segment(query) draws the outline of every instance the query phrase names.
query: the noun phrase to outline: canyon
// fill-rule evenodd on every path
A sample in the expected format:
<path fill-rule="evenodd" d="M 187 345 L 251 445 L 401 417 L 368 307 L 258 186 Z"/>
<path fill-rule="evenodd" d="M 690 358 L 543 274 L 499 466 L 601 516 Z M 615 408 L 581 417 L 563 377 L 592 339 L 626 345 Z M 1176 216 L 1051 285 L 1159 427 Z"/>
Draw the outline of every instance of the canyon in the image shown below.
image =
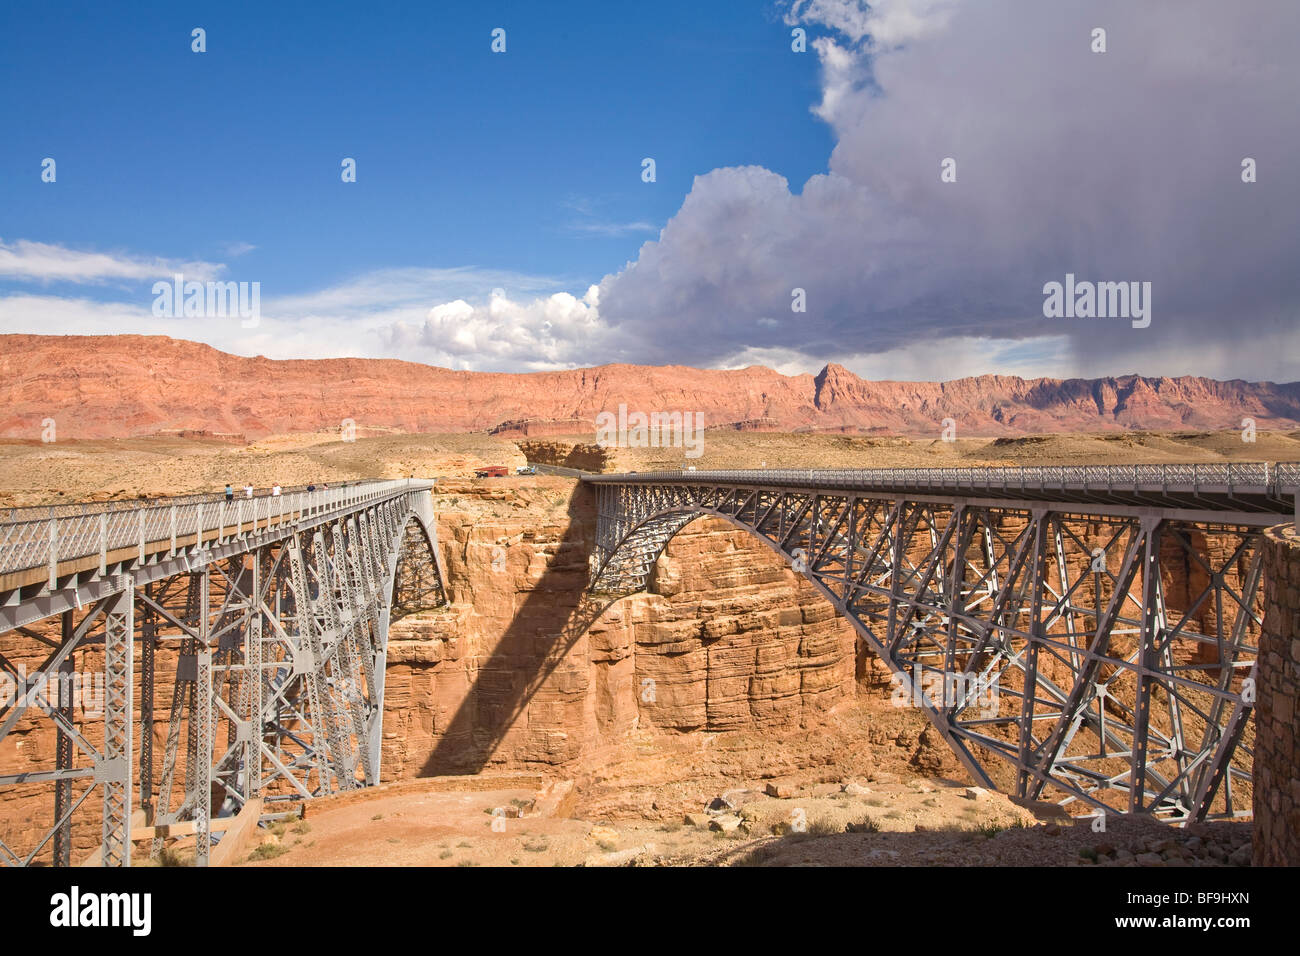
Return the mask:
<path fill-rule="evenodd" d="M 890 707 L 887 675 L 861 657 L 853 630 L 813 589 L 761 543 L 717 518 L 698 521 L 672 542 L 648 591 L 612 603 L 587 597 L 587 544 L 594 530 L 594 507 L 585 489 L 568 479 L 538 477 L 511 483 L 447 480 L 434 495 L 451 607 L 400 619 L 391 629 L 386 675 L 382 777 L 387 783 L 443 775 L 535 774 L 578 782 L 572 811 L 583 817 L 674 821 L 741 779 L 820 780 L 832 766 L 834 775 L 963 773 L 919 710 Z M 26 784 L 0 789 L 0 839 L 24 846 L 49 823 L 49 785 Z M 6 773 L 42 767 L 51 762 L 55 736 L 50 721 L 29 713 L 6 739 L 0 762 Z M 74 861 L 92 853 L 99 841 L 98 800 L 89 800 L 74 815 Z M 27 636 L 15 631 L 0 637 L 0 652 L 16 664 L 34 670 L 44 651 Z M 703 760 L 668 760 L 676 741 L 719 737 L 728 740 Z M 159 650 L 158 702 L 171 701 L 176 657 L 174 643 Z M 92 741 L 102 738 L 102 717 L 85 705 L 75 715 L 76 726 Z M 102 651 L 91 648 L 77 664 L 89 674 L 102 667 Z M 167 731 L 164 709 L 150 729 L 159 753 Z M 185 776 L 183 747 L 176 770 L 178 788 Z"/>
<path fill-rule="evenodd" d="M 507 437 L 592 434 L 597 414 L 623 405 L 644 412 L 694 412 L 710 430 L 831 432 L 842 434 L 936 436 L 949 418 L 963 435 L 1016 436 L 1056 432 L 1242 428 L 1246 417 L 1262 428 L 1290 429 L 1300 425 L 1300 385 L 1130 375 L 1093 379 L 1030 379 L 992 374 L 943 382 L 881 382 L 865 380 L 832 363 L 816 374 L 784 375 L 763 366 L 726 370 L 626 365 L 521 374 L 457 371 L 388 359 L 275 360 L 226 354 L 202 344 L 161 336 L 0 335 L 0 437 L 39 440 L 52 419 L 59 439 L 130 438 L 180 432 L 256 438 L 292 432 L 339 431 L 347 421 L 358 435 L 398 432 L 485 432 Z"/>
<path fill-rule="evenodd" d="M 477 779 L 516 794 L 525 779 L 571 782 L 572 792 L 553 834 L 557 862 L 591 850 L 588 830 L 615 827 L 641 841 L 652 828 L 681 828 L 681 820 L 703 819 L 679 849 L 689 860 L 710 859 L 707 807 L 724 798 L 752 814 L 744 832 L 758 838 L 796 807 L 822 812 L 841 832 L 865 813 L 889 831 L 1033 827 L 1034 817 L 999 794 L 960 795 L 971 779 L 917 707 L 898 706 L 887 670 L 812 586 L 755 538 L 718 518 L 699 518 L 676 536 L 659 559 L 646 591 L 614 601 L 587 593 L 587 561 L 596 520 L 589 489 L 569 479 L 538 476 L 503 480 L 443 479 L 433 493 L 450 606 L 401 618 L 392 627 L 387 659 L 380 802 L 399 799 L 407 784 Z M 49 824 L 49 787 L 30 783 L 0 791 L 0 839 L 22 846 Z M 49 765 L 55 738 L 49 722 L 27 715 L 7 739 L 0 766 L 10 773 Z M 1202 632 L 1214 630 L 1214 609 L 1196 605 L 1201 569 L 1191 566 L 1163 583 L 1172 612 L 1191 614 Z M 98 805 L 93 799 L 76 811 L 74 860 L 86 857 L 98 844 Z M 0 637 L 0 654 L 33 667 L 44 651 L 17 632 Z M 353 822 L 375 821 L 362 851 L 381 859 L 390 834 L 373 810 L 353 810 Z M 103 733 L 97 715 L 82 711 L 75 721 L 89 740 Z M 307 840 L 285 862 L 342 860 L 311 856 Z M 1007 852 L 1033 859 L 1034 847 L 1008 837 Z M 103 665 L 93 647 L 78 666 L 92 673 Z M 167 727 L 159 715 L 150 731 L 160 751 Z M 162 651 L 159 674 L 174 672 L 174 651 Z M 1011 787 L 1011 768 L 997 768 L 997 786 Z M 171 681 L 163 676 L 156 697 L 171 700 Z M 1091 541 L 1100 530 L 1081 524 L 1083 540 Z M 922 840 L 926 853 L 949 853 Z M 1213 666 L 1187 657 L 1187 666 Z"/>

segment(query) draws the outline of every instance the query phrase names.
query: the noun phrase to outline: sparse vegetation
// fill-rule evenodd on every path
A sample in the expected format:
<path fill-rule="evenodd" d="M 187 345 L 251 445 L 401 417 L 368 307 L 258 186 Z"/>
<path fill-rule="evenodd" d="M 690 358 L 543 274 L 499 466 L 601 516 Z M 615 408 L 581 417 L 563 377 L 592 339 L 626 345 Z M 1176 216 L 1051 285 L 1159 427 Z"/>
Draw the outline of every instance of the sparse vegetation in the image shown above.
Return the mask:
<path fill-rule="evenodd" d="M 756 847 L 734 861 L 730 865 L 740 867 L 748 867 L 761 866 L 776 857 L 779 851 L 779 843 L 771 842 Z"/>
<path fill-rule="evenodd" d="M 881 824 L 871 816 L 867 815 L 857 822 L 850 822 L 846 827 L 846 832 L 853 833 L 877 833 L 881 832 Z"/>
<path fill-rule="evenodd" d="M 179 867 L 191 865 L 188 857 L 183 856 L 177 849 L 164 847 L 160 852 L 156 860 L 159 867 Z"/>
<path fill-rule="evenodd" d="M 276 858 L 288 852 L 288 848 L 282 844 L 276 843 L 264 843 L 255 848 L 250 854 L 249 860 L 267 860 Z"/>
<path fill-rule="evenodd" d="M 1008 823 L 1002 823 L 995 821 L 990 821 L 977 828 L 977 832 L 981 833 L 986 837 L 991 839 L 1003 831 L 1009 829 L 1020 829 L 1029 826 L 1023 819 L 1016 819 Z"/>

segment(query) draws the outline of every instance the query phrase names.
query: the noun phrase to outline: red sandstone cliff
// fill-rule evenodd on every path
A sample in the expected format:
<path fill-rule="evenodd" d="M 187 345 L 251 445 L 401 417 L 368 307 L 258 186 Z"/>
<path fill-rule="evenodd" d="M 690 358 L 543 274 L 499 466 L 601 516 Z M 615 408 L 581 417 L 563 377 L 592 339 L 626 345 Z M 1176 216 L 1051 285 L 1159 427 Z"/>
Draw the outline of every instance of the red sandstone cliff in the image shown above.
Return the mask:
<path fill-rule="evenodd" d="M 1293 428 L 1300 424 L 1300 385 L 1204 379 L 1127 376 L 1089 380 L 1029 379 L 988 375 L 943 382 L 870 382 L 833 363 L 814 375 L 785 376 L 762 365 L 733 371 L 623 365 L 528 374 L 461 372 L 396 360 L 354 359 L 283 361 L 230 355 L 201 344 L 158 336 L 70 336 L 0 335 L 0 437 L 39 438 L 44 418 L 55 418 L 60 438 L 132 437 L 181 428 L 259 436 L 276 433 L 337 429 L 348 418 L 360 428 L 388 428 L 414 432 L 496 431 L 513 436 L 573 433 L 593 429 L 596 414 L 626 404 L 631 411 L 700 411 L 706 426 L 786 431 L 804 429 L 934 436 L 945 418 L 955 419 L 966 436 L 1133 429 L 1240 428 L 1242 417 L 1252 416 L 1259 427 Z"/>

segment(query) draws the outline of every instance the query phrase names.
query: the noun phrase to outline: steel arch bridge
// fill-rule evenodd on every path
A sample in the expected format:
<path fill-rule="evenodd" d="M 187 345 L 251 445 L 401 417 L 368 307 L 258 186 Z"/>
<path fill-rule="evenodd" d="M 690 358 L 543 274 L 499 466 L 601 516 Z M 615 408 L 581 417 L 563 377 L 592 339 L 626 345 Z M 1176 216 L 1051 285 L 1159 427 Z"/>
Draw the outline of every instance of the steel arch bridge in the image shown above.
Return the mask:
<path fill-rule="evenodd" d="M 53 791 L 49 824 L 19 849 L 0 842 L 0 862 L 22 866 L 40 858 L 71 864 L 73 815 L 97 789 L 102 802 L 99 863 L 130 866 L 133 839 L 151 839 L 150 855 L 158 855 L 165 837 L 194 833 L 197 865 L 208 863 L 213 839 L 238 812 L 374 784 L 379 780 L 388 626 L 396 616 L 445 605 L 444 574 L 436 541 L 430 482 L 376 481 L 227 500 L 211 496 L 11 511 L 0 520 L 0 633 L 22 634 L 40 655 L 31 667 L 0 654 L 0 737 L 44 719 L 55 724 L 54 765 L 0 774 L 0 787 L 42 784 Z M 170 701 L 156 700 L 159 673 L 173 672 Z M 167 730 L 158 767 L 153 730 L 161 723 Z"/>
<path fill-rule="evenodd" d="M 1255 663 L 1262 617 L 1260 537 L 1263 529 L 1295 513 L 1300 464 L 828 471 L 677 472 L 584 476 L 597 495 L 598 520 L 590 583 L 592 591 L 621 596 L 644 588 L 669 539 L 698 516 L 714 515 L 757 535 L 824 594 L 895 674 L 977 782 L 996 788 L 991 772 L 1000 763 L 1004 788 L 1023 798 L 1080 802 L 1096 812 L 1140 812 L 1179 822 L 1248 815 L 1254 685 Z"/>

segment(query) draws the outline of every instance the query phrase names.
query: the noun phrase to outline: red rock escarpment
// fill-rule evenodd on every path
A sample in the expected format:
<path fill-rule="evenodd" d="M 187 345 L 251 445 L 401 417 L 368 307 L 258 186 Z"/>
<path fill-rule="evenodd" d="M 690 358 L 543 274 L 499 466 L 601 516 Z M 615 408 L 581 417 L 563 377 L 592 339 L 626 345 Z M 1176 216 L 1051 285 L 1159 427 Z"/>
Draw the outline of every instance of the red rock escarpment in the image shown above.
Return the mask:
<path fill-rule="evenodd" d="M 964 435 L 994 436 L 1121 429 L 1238 428 L 1248 415 L 1261 427 L 1295 427 L 1300 421 L 1300 385 L 1138 376 L 1065 380 L 988 375 L 943 382 L 872 382 L 831 363 L 819 373 L 787 376 L 761 366 L 729 370 L 623 365 L 523 374 L 454 371 L 404 361 L 372 359 L 279 360 L 233 356 L 204 345 L 162 336 L 66 336 L 8 335 L 0 337 L 0 436 L 38 438 L 46 418 L 55 418 L 60 438 L 132 437 L 179 429 L 263 436 L 268 434 L 338 429 L 347 418 L 364 428 L 427 432 L 498 431 L 505 436 L 583 432 L 601 411 L 699 411 L 706 427 L 789 431 L 800 429 L 934 436 L 945 417 L 959 421 Z"/>

